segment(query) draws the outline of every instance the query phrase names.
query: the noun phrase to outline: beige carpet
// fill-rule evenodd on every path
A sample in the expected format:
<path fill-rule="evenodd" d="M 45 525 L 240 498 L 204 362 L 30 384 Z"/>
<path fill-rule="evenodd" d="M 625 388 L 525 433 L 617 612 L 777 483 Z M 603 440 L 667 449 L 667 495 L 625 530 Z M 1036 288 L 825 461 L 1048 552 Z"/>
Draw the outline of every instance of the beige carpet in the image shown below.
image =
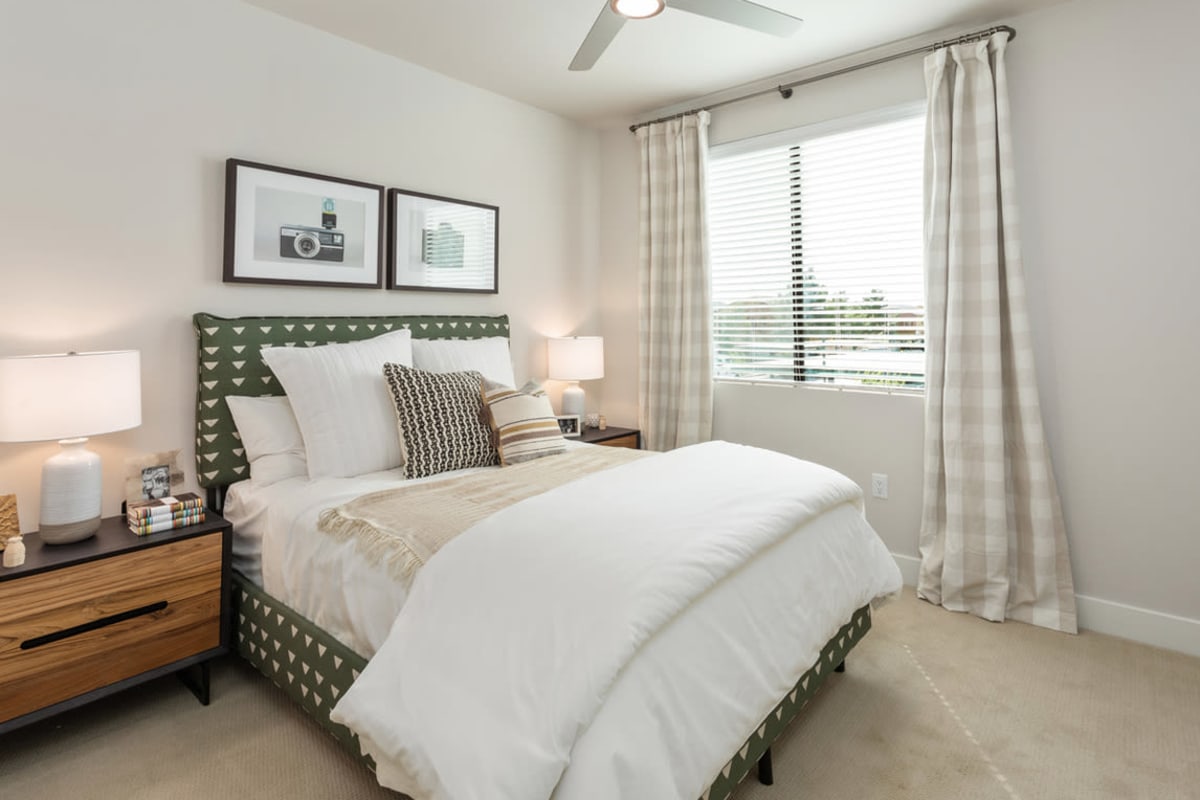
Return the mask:
<path fill-rule="evenodd" d="M 874 629 L 848 659 L 846 675 L 835 675 L 775 749 L 776 786 L 763 788 L 751 778 L 737 791 L 736 800 L 883 800 L 1017 800 L 1081 798 L 1200 798 L 1200 660 L 1093 634 L 1071 637 L 1015 623 L 993 624 L 925 605 L 906 590 L 905 597 L 877 612 Z M 253 671 L 232 657 L 215 665 L 212 706 L 203 709 L 175 679 L 165 679 L 0 737 L 0 798 L 85 798 L 89 799 L 314 798 L 337 800 L 398 797 L 375 786 L 372 777 Z"/>

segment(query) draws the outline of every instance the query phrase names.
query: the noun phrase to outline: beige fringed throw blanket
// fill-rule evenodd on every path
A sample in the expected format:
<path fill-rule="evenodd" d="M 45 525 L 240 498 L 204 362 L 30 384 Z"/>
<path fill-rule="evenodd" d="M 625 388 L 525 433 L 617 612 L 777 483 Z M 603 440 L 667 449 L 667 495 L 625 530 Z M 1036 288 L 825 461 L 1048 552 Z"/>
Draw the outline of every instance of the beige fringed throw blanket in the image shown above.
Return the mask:
<path fill-rule="evenodd" d="M 508 506 L 584 476 L 649 455 L 646 451 L 598 446 L 569 449 L 564 453 L 494 470 L 426 483 L 420 483 L 363 495 L 343 505 L 323 511 L 319 519 L 318 529 L 339 540 L 354 540 L 357 548 L 372 563 L 385 565 L 394 578 L 407 582 L 444 545 L 479 521 Z"/>

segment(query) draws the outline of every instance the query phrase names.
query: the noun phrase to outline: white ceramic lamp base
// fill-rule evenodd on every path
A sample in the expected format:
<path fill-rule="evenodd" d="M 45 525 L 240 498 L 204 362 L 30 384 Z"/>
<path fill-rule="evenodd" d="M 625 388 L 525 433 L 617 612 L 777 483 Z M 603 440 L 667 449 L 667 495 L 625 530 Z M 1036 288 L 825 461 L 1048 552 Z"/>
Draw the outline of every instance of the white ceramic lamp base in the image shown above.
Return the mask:
<path fill-rule="evenodd" d="M 561 401 L 561 411 L 563 416 L 577 415 L 581 417 L 584 415 L 585 401 L 585 391 L 579 386 L 578 382 L 572 381 L 568 386 L 564 388 Z"/>
<path fill-rule="evenodd" d="M 61 450 L 44 463 L 42 473 L 39 537 L 47 544 L 63 544 L 83 540 L 93 535 L 100 528 L 102 495 L 101 462 L 100 456 L 86 448 L 87 438 L 60 440 Z"/>

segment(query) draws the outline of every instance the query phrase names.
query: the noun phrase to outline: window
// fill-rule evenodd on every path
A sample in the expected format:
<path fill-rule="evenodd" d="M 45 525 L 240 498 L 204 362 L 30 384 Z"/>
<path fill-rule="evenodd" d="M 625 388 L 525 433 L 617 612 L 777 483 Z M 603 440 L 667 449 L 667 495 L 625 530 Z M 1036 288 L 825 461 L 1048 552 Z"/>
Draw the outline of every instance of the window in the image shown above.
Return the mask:
<path fill-rule="evenodd" d="M 708 190 L 715 356 L 714 374 L 717 379 L 825 384 L 888 391 L 921 391 L 924 385 L 923 204 L 924 109 L 910 106 L 898 111 L 718 146 L 711 151 Z"/>

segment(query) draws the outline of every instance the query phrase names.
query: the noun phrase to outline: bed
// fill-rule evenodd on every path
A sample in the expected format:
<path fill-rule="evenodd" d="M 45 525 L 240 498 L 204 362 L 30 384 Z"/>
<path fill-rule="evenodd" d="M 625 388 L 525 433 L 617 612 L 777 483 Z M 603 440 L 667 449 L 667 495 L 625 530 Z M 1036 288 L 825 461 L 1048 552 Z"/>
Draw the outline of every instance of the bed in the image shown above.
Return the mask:
<path fill-rule="evenodd" d="M 387 626 L 355 621 L 357 602 L 296 594 L 298 585 L 386 584 L 381 575 L 347 571 L 348 545 L 310 538 L 307 551 L 292 532 L 312 523 L 321 507 L 341 502 L 359 490 L 353 482 L 294 478 L 257 493 L 248 491 L 249 464 L 225 399 L 230 395 L 283 395 L 283 386 L 257 354 L 264 347 L 305 347 L 370 339 L 387 331 L 408 330 L 413 339 L 456 340 L 509 335 L 505 316 L 269 317 L 227 319 L 199 313 L 193 319 L 198 342 L 198 373 L 196 461 L 199 482 L 209 490 L 210 503 L 235 520 L 234 626 L 239 654 L 280 687 L 351 753 L 385 775 L 394 766 L 374 764 L 357 734 L 331 720 L 331 712 L 359 682 L 371 661 L 387 643 Z M 769 747 L 870 628 L 870 602 L 899 588 L 899 576 L 889 559 L 887 567 L 874 566 L 876 577 L 869 597 L 849 608 L 823 609 L 804 625 L 822 630 L 819 642 L 799 667 L 788 662 L 786 683 L 775 673 L 769 704 L 760 695 L 744 700 L 746 707 L 711 713 L 737 720 L 736 731 L 721 729 L 694 748 L 709 751 L 676 785 L 696 786 L 700 790 L 684 795 L 716 800 L 730 796 L 737 784 L 758 764 L 760 779 L 770 780 Z M 689 632 L 686 623 L 701 612 L 693 611 L 670 624 L 662 635 L 654 634 L 620 675 L 592 723 L 584 728 L 554 796 L 571 796 L 570 787 L 588 777 L 587 769 L 617 773 L 636 768 L 636 753 L 625 753 L 617 769 L 605 748 L 621 748 L 604 729 L 624 729 L 614 708 L 637 703 L 635 689 L 625 690 L 644 663 L 668 663 L 703 626 Z M 832 518 L 829 542 L 840 542 L 861 515 L 842 504 Z M 747 633 L 765 648 L 788 653 L 789 630 L 785 624 L 776 630 Z M 380 588 L 375 594 L 385 619 L 407 604 L 406 592 Z M 746 648 L 739 643 L 707 656 L 729 676 Z M 366 491 L 397 479 L 385 471 L 366 476 L 358 486 Z M 749 560 L 754 569 L 787 570 L 781 556 Z M 742 569 L 703 597 L 734 592 L 725 586 L 749 580 Z M 732 707 L 744 702 L 736 680 L 728 693 Z M 765 548 L 774 552 L 803 538 L 789 533 L 786 541 Z M 839 580 L 853 584 L 858 566 L 850 565 Z M 669 736 L 687 751 L 687 734 L 677 730 Z M 713 757 L 714 742 L 724 742 L 721 757 Z M 305 570 L 327 570 L 307 580 Z M 450 563 L 449 555 L 428 565 Z M 803 582 L 775 579 L 780 584 Z"/>

